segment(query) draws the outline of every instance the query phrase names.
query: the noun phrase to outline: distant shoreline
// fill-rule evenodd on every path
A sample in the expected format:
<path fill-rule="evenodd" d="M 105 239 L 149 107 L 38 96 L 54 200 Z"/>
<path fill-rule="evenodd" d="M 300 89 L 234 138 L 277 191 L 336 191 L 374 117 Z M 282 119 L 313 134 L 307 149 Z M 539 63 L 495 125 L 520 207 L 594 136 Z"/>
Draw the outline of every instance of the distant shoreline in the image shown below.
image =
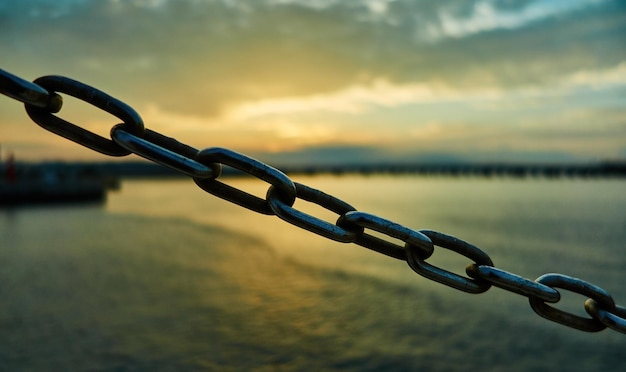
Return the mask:
<path fill-rule="evenodd" d="M 328 165 L 293 165 L 287 166 L 271 165 L 289 175 L 303 175 L 331 174 L 338 175 L 351 174 L 374 175 L 380 174 L 399 175 L 412 174 L 430 176 L 496 177 L 513 177 L 517 178 L 534 177 L 559 178 L 563 177 L 576 178 L 626 178 L 626 160 L 621 161 L 603 161 L 584 163 L 569 163 L 565 164 L 549 163 L 470 163 L 399 163 Z M 65 167 L 69 169 L 75 169 L 94 171 L 103 176 L 122 179 L 131 178 L 155 178 L 188 177 L 173 170 L 157 164 L 145 161 L 97 162 L 57 162 L 19 162 L 15 165 L 27 167 L 34 165 L 43 166 Z M 221 172 L 225 176 L 237 176 L 243 173 L 224 165 Z"/>

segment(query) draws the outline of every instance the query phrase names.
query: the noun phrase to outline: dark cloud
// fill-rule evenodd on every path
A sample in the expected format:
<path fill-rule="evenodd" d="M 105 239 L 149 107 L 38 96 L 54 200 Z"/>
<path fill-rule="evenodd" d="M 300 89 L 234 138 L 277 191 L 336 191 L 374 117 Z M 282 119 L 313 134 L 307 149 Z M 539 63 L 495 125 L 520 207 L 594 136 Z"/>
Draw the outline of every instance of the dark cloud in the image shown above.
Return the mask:
<path fill-rule="evenodd" d="M 441 14 L 463 21 L 475 15 L 475 2 L 401 0 L 388 3 L 384 12 L 377 12 L 362 1 L 301 2 L 243 1 L 13 1 L 0 6 L 0 45 L 4 46 L 3 60 L 11 66 L 37 72 L 60 73 L 93 83 L 114 82 L 116 89 L 140 102 L 157 102 L 166 109 L 191 113 L 216 114 L 228 106 L 245 100 L 332 92 L 351 85 L 383 78 L 395 83 L 422 82 L 438 83 L 461 90 L 479 86 L 508 88 L 533 84 L 546 84 L 579 70 L 609 68 L 626 59 L 626 13 L 622 4 L 616 1 L 593 4 L 524 23 L 513 28 L 498 27 L 452 36 L 443 33 Z M 495 11 L 519 12 L 534 3 L 500 0 L 490 4 Z M 189 97 L 206 97 L 202 106 Z M 433 32 L 441 34 L 433 39 Z"/>

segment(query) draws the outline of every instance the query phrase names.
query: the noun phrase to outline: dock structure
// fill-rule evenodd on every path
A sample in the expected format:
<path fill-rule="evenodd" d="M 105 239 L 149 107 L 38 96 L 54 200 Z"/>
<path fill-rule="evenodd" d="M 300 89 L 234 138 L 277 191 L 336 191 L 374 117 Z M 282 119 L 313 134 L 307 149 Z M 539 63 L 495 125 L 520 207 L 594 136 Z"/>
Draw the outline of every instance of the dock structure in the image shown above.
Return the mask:
<path fill-rule="evenodd" d="M 339 174 L 416 174 L 430 176 L 457 176 L 480 177 L 543 177 L 548 178 L 569 177 L 592 178 L 617 178 L 626 177 L 626 161 L 621 162 L 604 162 L 584 164 L 523 164 L 487 163 L 457 164 L 453 163 L 433 164 L 369 164 L 357 165 L 297 166 L 278 168 L 290 174 L 318 174 L 322 173 Z"/>

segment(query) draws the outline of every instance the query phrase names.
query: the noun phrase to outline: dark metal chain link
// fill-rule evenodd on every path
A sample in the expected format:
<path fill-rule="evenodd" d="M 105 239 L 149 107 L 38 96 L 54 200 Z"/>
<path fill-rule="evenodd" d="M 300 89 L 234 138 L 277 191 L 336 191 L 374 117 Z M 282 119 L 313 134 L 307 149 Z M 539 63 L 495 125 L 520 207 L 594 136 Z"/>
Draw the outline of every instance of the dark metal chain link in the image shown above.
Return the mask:
<path fill-rule="evenodd" d="M 412 229 L 372 214 L 358 211 L 349 204 L 333 196 L 305 185 L 294 182 L 285 174 L 272 166 L 231 150 L 216 147 L 199 150 L 144 127 L 141 117 L 133 108 L 101 91 L 85 84 L 62 76 L 46 76 L 39 78 L 32 83 L 0 69 L 0 93 L 24 103 L 28 115 L 41 127 L 98 152 L 112 156 L 124 156 L 133 153 L 193 178 L 200 188 L 218 197 L 259 213 L 276 216 L 291 224 L 338 242 L 353 243 L 406 262 L 418 274 L 458 290 L 470 293 L 483 293 L 493 286 L 527 297 L 533 310 L 542 317 L 582 331 L 595 332 L 608 328 L 626 334 L 626 308 L 616 305 L 610 294 L 601 288 L 583 280 L 560 274 L 545 274 L 534 281 L 495 267 L 489 255 L 474 245 L 452 236 L 436 231 Z M 123 122 L 113 127 L 108 139 L 53 115 L 62 109 L 62 98 L 57 92 L 65 93 L 114 115 Z M 270 183 L 265 200 L 219 181 L 222 165 L 226 165 Z M 447 249 L 466 257 L 471 261 L 466 268 L 466 277 L 435 266 L 427 262 L 436 247 Z M 545 303 L 556 303 L 562 298 L 557 288 L 588 296 L 583 306 L 590 317 L 582 317 L 555 308 Z M 335 223 L 328 222 L 294 208 L 294 203 L 298 199 L 313 203 L 339 215 Z M 403 242 L 403 246 L 367 233 L 366 228 Z"/>

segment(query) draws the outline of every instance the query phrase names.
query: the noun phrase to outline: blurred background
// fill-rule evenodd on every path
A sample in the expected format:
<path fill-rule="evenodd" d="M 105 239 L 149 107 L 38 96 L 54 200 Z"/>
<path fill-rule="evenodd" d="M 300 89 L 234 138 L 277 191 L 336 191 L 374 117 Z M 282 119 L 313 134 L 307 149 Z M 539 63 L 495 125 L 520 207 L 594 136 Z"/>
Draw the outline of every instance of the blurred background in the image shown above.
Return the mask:
<path fill-rule="evenodd" d="M 136 108 L 147 127 L 199 149 L 216 146 L 230 148 L 289 171 L 293 180 L 320 189 L 366 211 L 414 229 L 428 228 L 459 237 L 487 251 L 497 267 L 533 279 L 550 271 L 577 277 L 606 289 L 621 306 L 626 306 L 626 189 L 626 3 L 616 0 L 527 1 L 295 0 L 221 1 L 199 0 L 7 0 L 0 2 L 0 68 L 29 80 L 56 73 L 90 84 Z M 0 370 L 430 370 L 559 371 L 626 370 L 624 335 L 609 329 L 591 335 L 545 320 L 533 312 L 526 298 L 495 288 L 482 295 L 468 295 L 416 275 L 405 263 L 350 244 L 337 243 L 296 228 L 273 216 L 260 215 L 202 192 L 192 181 L 148 167 L 139 157 L 109 158 L 38 128 L 15 100 L 0 95 L 0 149 L 3 161 L 0 202 Z M 58 115 L 105 137 L 119 120 L 64 94 L 64 107 Z M 428 262 L 463 275 L 468 259 L 439 248 Z M 268 185 L 256 179 L 223 176 L 224 182 L 263 198 Z M 557 308 L 585 317 L 584 297 L 563 290 Z M 332 223 L 339 216 L 298 199 L 295 207 Z"/>

